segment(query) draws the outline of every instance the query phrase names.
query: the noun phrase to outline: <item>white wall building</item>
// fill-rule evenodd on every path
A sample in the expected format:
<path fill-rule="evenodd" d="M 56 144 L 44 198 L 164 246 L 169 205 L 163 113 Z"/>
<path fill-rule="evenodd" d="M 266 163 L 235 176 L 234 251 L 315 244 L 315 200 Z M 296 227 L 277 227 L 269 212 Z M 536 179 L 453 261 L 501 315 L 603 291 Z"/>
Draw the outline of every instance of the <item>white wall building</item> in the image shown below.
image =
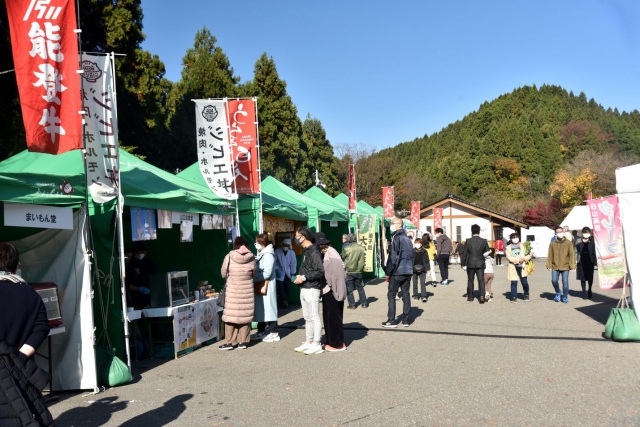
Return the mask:
<path fill-rule="evenodd" d="M 520 220 L 483 208 L 449 193 L 445 198 L 420 210 L 420 225 L 419 229 L 421 233 L 428 232 L 433 234 L 436 227 L 434 213 L 441 209 L 441 226 L 445 234 L 453 241 L 463 241 L 471 237 L 471 228 L 472 224 L 478 224 L 481 229 L 480 237 L 487 239 L 491 242 L 496 239 L 502 237 L 502 228 L 509 227 L 518 229 L 528 228 L 528 224 Z"/>

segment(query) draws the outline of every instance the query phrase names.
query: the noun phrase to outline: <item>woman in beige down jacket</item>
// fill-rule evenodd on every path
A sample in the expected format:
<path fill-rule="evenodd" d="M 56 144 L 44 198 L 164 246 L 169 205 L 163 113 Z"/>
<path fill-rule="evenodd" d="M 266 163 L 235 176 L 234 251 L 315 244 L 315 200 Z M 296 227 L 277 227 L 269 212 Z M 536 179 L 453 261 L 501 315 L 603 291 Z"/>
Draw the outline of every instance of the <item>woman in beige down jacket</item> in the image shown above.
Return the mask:
<path fill-rule="evenodd" d="M 225 295 L 225 304 L 222 319 L 225 323 L 225 343 L 218 348 L 222 350 L 232 350 L 237 345 L 237 349 L 245 349 L 250 339 L 251 322 L 254 316 L 254 285 L 253 278 L 255 270 L 255 257 L 248 248 L 249 242 L 243 237 L 239 236 L 235 239 L 233 249 L 224 259 L 221 270 L 222 279 L 227 277 Z"/>

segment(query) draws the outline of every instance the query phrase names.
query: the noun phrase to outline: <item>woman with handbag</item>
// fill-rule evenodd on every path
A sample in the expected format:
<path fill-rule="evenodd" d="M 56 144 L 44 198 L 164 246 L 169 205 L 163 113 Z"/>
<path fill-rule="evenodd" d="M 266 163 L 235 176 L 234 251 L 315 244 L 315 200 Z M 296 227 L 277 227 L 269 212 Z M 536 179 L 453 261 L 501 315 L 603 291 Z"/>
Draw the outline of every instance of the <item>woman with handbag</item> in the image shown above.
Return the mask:
<path fill-rule="evenodd" d="M 531 259 L 531 254 L 525 255 L 525 247 L 520 241 L 518 235 L 515 233 L 511 233 L 509 242 L 505 248 L 505 254 L 508 261 L 509 262 L 507 278 L 511 283 L 511 303 L 517 303 L 517 284 L 519 279 L 522 285 L 524 293 L 523 300 L 528 301 L 530 300 L 528 278 L 527 280 L 528 272 L 526 267 L 525 269 L 526 262 Z"/>
<path fill-rule="evenodd" d="M 576 245 L 576 255 L 577 265 L 576 272 L 577 280 L 581 280 L 581 286 L 583 295 L 583 299 L 592 298 L 592 289 L 594 273 L 594 269 L 597 264 L 597 260 L 594 241 L 589 227 L 584 227 L 582 230 L 582 237 Z M 586 287 L 588 281 L 588 294 Z"/>
<path fill-rule="evenodd" d="M 244 237 L 238 236 L 234 241 L 233 250 L 226 255 L 223 261 L 221 271 L 222 278 L 226 280 L 224 291 L 224 308 L 222 319 L 225 324 L 225 343 L 218 348 L 221 350 L 246 349 L 250 336 L 251 325 L 254 315 L 254 285 L 253 278 L 256 267 L 255 257 L 248 248 L 249 243 Z"/>
<path fill-rule="evenodd" d="M 414 258 L 412 282 L 413 282 L 413 299 L 415 300 L 422 299 L 422 303 L 427 301 L 426 290 L 426 272 L 430 270 L 430 266 L 427 251 L 422 246 L 423 240 L 417 237 L 414 242 Z M 418 294 L 418 280 L 420 283 L 420 294 Z"/>
<path fill-rule="evenodd" d="M 253 276 L 256 302 L 254 320 L 258 322 L 258 332 L 251 337 L 252 340 L 261 340 L 264 342 L 276 342 L 280 340 L 277 321 L 278 316 L 275 259 L 275 251 L 267 233 L 257 234 L 255 241 L 255 246 L 257 250 L 256 262 L 257 262 L 255 275 Z"/>

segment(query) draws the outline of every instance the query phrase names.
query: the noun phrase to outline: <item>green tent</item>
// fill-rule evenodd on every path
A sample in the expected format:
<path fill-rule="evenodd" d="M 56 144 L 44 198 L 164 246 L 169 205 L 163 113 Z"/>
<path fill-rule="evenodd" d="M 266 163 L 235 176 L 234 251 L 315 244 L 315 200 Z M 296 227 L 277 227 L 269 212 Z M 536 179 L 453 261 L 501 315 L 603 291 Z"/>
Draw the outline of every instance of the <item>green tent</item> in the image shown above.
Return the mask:
<path fill-rule="evenodd" d="M 329 205 L 320 201 L 315 200 L 300 193 L 280 182 L 274 178 L 269 176 L 262 180 L 262 188 L 263 192 L 267 192 L 275 196 L 292 204 L 302 204 L 306 206 L 308 223 L 309 227 L 315 230 L 320 229 L 318 221 L 348 221 L 348 211 L 345 209 L 341 209 L 333 204 Z"/>
<path fill-rule="evenodd" d="M 60 207 L 79 208 L 86 203 L 86 187 L 82 154 L 81 150 L 73 150 L 60 155 L 53 155 L 24 151 L 0 163 L 0 201 L 12 203 L 51 205 Z M 125 205 L 151 209 L 162 209 L 196 213 L 228 214 L 230 207 L 228 201 L 213 197 L 199 186 L 153 166 L 120 149 L 121 189 Z M 99 283 L 92 283 L 96 294 L 113 295 L 107 302 L 108 308 L 101 307 L 98 298 L 94 298 L 94 315 L 97 337 L 107 335 L 115 348 L 119 357 L 124 358 L 124 341 L 122 311 L 119 288 L 114 292 L 113 286 L 120 281 L 114 232 L 115 200 L 102 204 L 95 204 L 89 197 L 88 206 L 91 244 L 90 249 L 94 255 L 92 277 L 103 277 Z M 211 241 L 226 242 L 226 232 L 218 230 L 205 232 L 207 236 L 198 236 L 202 231 L 194 229 L 194 242 L 201 241 L 202 245 L 185 246 L 179 251 L 172 250 L 169 241 L 179 242 L 179 230 L 173 229 L 158 230 L 159 240 L 147 242 L 147 250 L 161 271 L 177 267 L 183 270 L 187 262 L 193 263 L 194 258 L 201 260 L 201 268 L 207 271 L 207 276 L 220 277 L 219 266 L 228 246 L 210 245 Z M 2 227 L 2 241 L 17 241 L 42 232 L 40 228 Z M 130 217 L 126 209 L 123 216 L 124 230 L 130 225 Z M 102 330 L 102 316 L 106 317 L 106 331 Z M 132 238 L 124 232 L 125 242 Z"/>
<path fill-rule="evenodd" d="M 348 220 L 351 216 L 345 206 L 339 204 L 330 196 L 316 186 L 313 186 L 303 194 L 313 200 L 323 203 L 344 214 L 346 218 L 336 221 L 321 221 L 321 231 L 325 233 L 327 239 L 331 241 L 334 248 L 340 252 L 342 247 L 342 235 L 350 232 L 350 224 Z"/>

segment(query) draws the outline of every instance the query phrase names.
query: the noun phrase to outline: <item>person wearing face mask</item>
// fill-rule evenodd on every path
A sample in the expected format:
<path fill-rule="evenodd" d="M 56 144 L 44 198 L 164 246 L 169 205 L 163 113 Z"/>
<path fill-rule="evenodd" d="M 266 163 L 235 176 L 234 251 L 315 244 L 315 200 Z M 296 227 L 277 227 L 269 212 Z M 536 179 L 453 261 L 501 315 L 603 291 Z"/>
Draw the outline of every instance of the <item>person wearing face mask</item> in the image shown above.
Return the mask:
<path fill-rule="evenodd" d="M 391 225 L 390 229 L 392 236 L 390 249 L 385 270 L 388 282 L 388 309 L 387 320 L 381 323 L 384 328 L 397 328 L 398 324 L 396 321 L 396 295 L 400 288 L 402 292 L 403 310 L 401 321 L 403 326 L 408 327 L 411 304 L 409 290 L 414 261 L 413 246 L 411 241 L 404 231 L 403 223 L 400 218 L 394 217 L 391 221 Z"/>
<path fill-rule="evenodd" d="M 344 261 L 347 273 L 346 283 L 347 289 L 347 294 L 348 308 L 352 310 L 356 308 L 354 293 L 357 289 L 360 305 L 363 309 L 368 307 L 368 303 L 366 294 L 364 290 L 362 275 L 365 265 L 365 251 L 363 247 L 357 243 L 357 236 L 353 233 L 348 234 L 349 245 L 344 248 L 341 253 L 342 260 Z"/>
<path fill-rule="evenodd" d="M 531 260 L 531 255 L 525 255 L 525 249 L 518 236 L 515 232 L 510 235 L 510 239 L 505 249 L 505 254 L 509 263 L 508 268 L 508 279 L 511 283 L 511 301 L 516 304 L 517 300 L 517 283 L 519 278 L 522 285 L 524 293 L 523 298 L 525 302 L 530 300 L 529 294 L 528 275 L 527 269 L 524 267 L 527 261 Z"/>
<path fill-rule="evenodd" d="M 295 274 L 297 267 L 297 262 L 295 253 L 291 249 L 291 239 L 288 238 L 283 240 L 279 248 L 275 249 L 276 266 L 275 264 L 276 276 L 276 282 L 278 298 L 282 307 L 287 309 L 288 305 L 289 288 L 291 283 L 291 279 Z"/>
<path fill-rule="evenodd" d="M 144 242 L 140 241 L 135 241 L 133 247 L 133 257 L 126 268 L 126 278 L 125 282 L 131 299 L 129 305 L 137 309 L 141 309 L 150 306 L 150 276 L 158 272 L 154 262 L 146 256 L 147 252 Z"/>
<path fill-rule="evenodd" d="M 453 246 L 451 241 L 448 236 L 445 235 L 442 228 L 437 228 L 435 231 L 436 239 L 437 259 L 442 282 L 440 283 L 444 286 L 448 285 L 448 271 L 450 256 L 453 251 Z"/>
<path fill-rule="evenodd" d="M 576 258 L 577 262 L 576 273 L 577 280 L 580 280 L 582 289 L 583 299 L 587 298 L 592 299 L 592 289 L 594 272 L 594 268 L 597 264 L 597 260 L 594 241 L 589 227 L 584 227 L 582 230 L 582 236 L 576 245 Z M 588 282 L 588 292 L 586 288 Z"/>
<path fill-rule="evenodd" d="M 423 240 L 417 237 L 414 242 L 414 251 L 413 274 L 412 278 L 413 290 L 413 299 L 417 300 L 421 299 L 423 303 L 427 301 L 426 288 L 426 275 L 430 268 L 427 251 L 423 246 Z M 418 292 L 418 282 L 420 282 L 420 295 Z"/>
<path fill-rule="evenodd" d="M 261 340 L 264 342 L 276 342 L 281 340 L 278 331 L 277 290 L 275 286 L 276 282 L 275 257 L 273 246 L 267 233 L 257 234 L 255 241 L 255 247 L 257 251 L 256 262 L 256 270 L 254 276 L 254 283 L 264 281 L 264 285 L 260 289 L 256 289 L 254 320 L 258 322 L 257 333 L 251 337 L 251 340 Z"/>
<path fill-rule="evenodd" d="M 323 261 L 319 249 L 314 244 L 310 229 L 306 226 L 301 226 L 296 230 L 295 239 L 297 245 L 302 246 L 303 250 L 303 257 L 299 271 L 293 284 L 301 286 L 300 295 L 303 315 L 305 322 L 305 333 L 306 339 L 301 345 L 293 350 L 308 355 L 320 354 L 324 351 L 321 345 L 321 333 L 322 327 L 319 310 L 319 301 L 322 290 L 324 286 L 324 270 Z"/>
<path fill-rule="evenodd" d="M 563 303 L 568 303 L 569 279 L 569 270 L 573 271 L 576 267 L 575 262 L 574 246 L 572 241 L 566 238 L 564 228 L 559 225 L 556 229 L 556 239 L 550 243 L 546 265 L 547 269 L 552 272 L 552 284 L 556 293 L 554 301 L 558 302 L 562 300 Z M 562 276 L 563 288 L 561 293 L 559 286 L 559 279 Z"/>
<path fill-rule="evenodd" d="M 326 345 L 322 348 L 329 352 L 334 352 L 343 351 L 347 349 L 344 339 L 343 317 L 344 311 L 344 303 L 347 291 L 346 284 L 346 276 L 345 265 L 340 255 L 334 248 L 330 246 L 330 242 L 322 232 L 314 233 L 315 244 L 319 247 L 323 261 L 324 273 L 324 286 L 322 290 L 323 319 L 326 341 Z"/>

